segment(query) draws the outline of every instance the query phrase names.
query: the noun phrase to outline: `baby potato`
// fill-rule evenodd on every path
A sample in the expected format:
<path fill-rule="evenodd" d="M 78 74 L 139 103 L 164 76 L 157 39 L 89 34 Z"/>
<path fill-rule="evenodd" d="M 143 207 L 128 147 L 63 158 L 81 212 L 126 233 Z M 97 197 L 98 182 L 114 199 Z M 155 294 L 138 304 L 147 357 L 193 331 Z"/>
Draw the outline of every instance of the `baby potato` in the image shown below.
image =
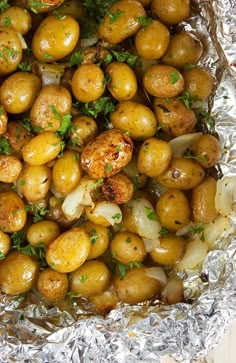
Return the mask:
<path fill-rule="evenodd" d="M 85 229 L 78 227 L 66 231 L 60 235 L 53 241 L 48 245 L 46 252 L 46 260 L 49 266 L 53 269 L 59 272 L 66 273 L 72 272 L 82 265 L 87 258 L 89 254 L 91 247 L 91 243 L 88 234 Z"/>
<path fill-rule="evenodd" d="M 163 193 L 159 198 L 156 204 L 156 213 L 161 224 L 163 226 L 167 227 L 168 231 L 175 232 L 182 228 L 190 223 L 191 217 L 191 211 L 189 202 L 187 198 L 184 193 L 180 190 L 176 189 L 170 189 Z"/>
<path fill-rule="evenodd" d="M 19 159 L 15 156 L 2 154 L 1 156 L 0 154 L 0 171 L 1 169 L 0 177 L 0 181 L 7 183 L 11 183 L 16 181 L 21 172 L 22 168 L 22 164 Z"/>
<path fill-rule="evenodd" d="M 151 109 L 144 105 L 136 102 L 130 101 L 121 101 L 116 107 L 115 111 L 110 114 L 110 120 L 114 127 L 119 129 L 124 132 L 128 132 L 131 137 L 136 140 L 141 140 L 146 139 L 155 135 L 157 127 L 157 121 L 155 116 Z"/>
<path fill-rule="evenodd" d="M 200 165 L 195 160 L 182 158 L 173 158 L 170 163 L 169 166 L 165 172 L 156 178 L 159 183 L 167 188 L 174 188 L 182 190 L 188 190 L 193 188 L 197 186 L 203 180 L 204 176 L 204 171 Z"/>
<path fill-rule="evenodd" d="M 60 127 L 63 120 L 63 116 L 70 114 L 72 105 L 72 99 L 69 91 L 65 87 L 58 85 L 48 85 L 44 86 L 38 95 L 32 107 L 30 112 L 31 124 L 37 131 L 41 132 L 45 130 L 48 131 L 57 131 Z"/>
<path fill-rule="evenodd" d="M 138 236 L 132 233 L 128 232 L 119 232 L 114 235 L 114 236 L 111 242 L 110 247 L 110 251 L 113 257 L 117 260 L 124 264 L 128 264 L 130 262 L 142 262 L 145 258 L 147 254 L 146 252 L 144 243 L 142 239 Z"/>
<path fill-rule="evenodd" d="M 175 68 L 170 66 L 160 64 L 156 64 L 149 67 L 144 74 L 143 79 L 143 84 L 147 92 L 151 95 L 157 97 L 161 97 L 165 98 L 174 97 L 178 95 L 183 90 L 184 86 L 184 81 L 183 77 L 179 71 Z"/>
<path fill-rule="evenodd" d="M 9 251 L 11 246 L 11 241 L 9 235 L 0 230 L 0 259 L 5 258 Z"/>
<path fill-rule="evenodd" d="M 73 17 L 74 19 L 79 20 L 84 17 L 85 17 L 85 9 L 82 3 L 82 1 L 76 0 L 65 0 L 67 1 L 62 0 L 61 2 L 64 2 L 58 7 L 57 7 L 55 16 L 58 14 L 63 16 L 64 15 L 69 15 Z M 52 10 L 52 14 L 53 16 L 53 12 Z"/>
<path fill-rule="evenodd" d="M 204 168 L 209 168 L 213 166 L 220 160 L 221 156 L 221 146 L 218 140 L 212 135 L 208 134 L 204 134 L 199 138 L 195 144 L 193 144 L 191 148 L 194 154 L 197 158 L 198 163 Z"/>
<path fill-rule="evenodd" d="M 135 38 L 135 45 L 137 52 L 141 57 L 152 60 L 161 58 L 166 51 L 170 40 L 170 36 L 169 31 L 167 27 L 157 20 L 152 20 L 150 24 L 145 27 L 143 27 L 136 33 Z"/>
<path fill-rule="evenodd" d="M 105 315 L 109 313 L 111 310 L 115 308 L 118 302 L 117 296 L 115 290 L 114 285 L 112 284 L 109 289 L 98 295 L 90 297 L 89 300 L 95 307 L 96 311 L 97 311 L 101 314 Z"/>
<path fill-rule="evenodd" d="M 183 72 L 184 84 L 184 90 L 189 92 L 190 96 L 193 97 L 203 100 L 209 97 L 212 92 L 213 87 L 214 83 L 214 79 L 212 75 L 206 70 L 201 68 L 194 68 Z"/>
<path fill-rule="evenodd" d="M 8 77 L 3 83 L 0 89 L 0 101 L 4 107 L 7 112 L 14 114 L 22 113 L 28 111 L 31 107 L 38 93 L 41 88 L 41 83 L 40 78 L 36 75 L 32 73 L 26 72 L 16 72 Z"/>
<path fill-rule="evenodd" d="M 78 184 L 81 179 L 82 175 L 82 169 L 78 161 L 78 155 L 76 151 L 70 150 L 66 150 L 62 156 L 58 159 L 55 162 L 52 169 L 52 178 L 54 186 L 57 192 L 64 196 L 68 195 Z"/>
<path fill-rule="evenodd" d="M 0 135 L 3 135 L 7 130 L 8 116 L 6 111 L 2 105 L 0 103 Z"/>
<path fill-rule="evenodd" d="M 21 187 L 21 191 L 24 196 L 29 202 L 33 202 L 45 198 L 49 190 L 51 181 L 51 169 L 46 165 L 26 165 L 23 169 L 23 171 L 19 179 L 19 183 Z"/>
<path fill-rule="evenodd" d="M 10 6 L 9 8 L 4 11 L 0 14 L 0 26 L 4 26 L 6 22 L 9 23 L 9 27 L 12 27 L 15 31 L 20 33 L 24 35 L 30 30 L 32 21 L 30 13 L 27 10 L 17 6 Z"/>
<path fill-rule="evenodd" d="M 132 182 L 126 175 L 119 173 L 106 179 L 103 183 L 101 187 L 102 192 L 105 198 L 105 200 L 119 204 L 125 203 L 127 202 L 132 198 L 134 190 L 134 186 Z"/>
<path fill-rule="evenodd" d="M 192 109 L 188 109 L 179 99 L 173 98 L 166 99 L 158 97 L 159 98 L 154 98 L 154 104 L 153 102 L 154 110 L 158 122 L 162 127 L 162 131 L 171 136 L 178 136 L 186 134 L 192 132 L 196 124 L 197 120 L 196 115 Z"/>
<path fill-rule="evenodd" d="M 128 100 L 134 97 L 137 91 L 137 80 L 134 71 L 127 64 L 119 62 L 111 62 L 108 66 L 104 72 L 110 77 L 108 82 L 107 87 L 109 91 L 116 100 L 121 101 Z"/>
<path fill-rule="evenodd" d="M 150 252 L 151 257 L 153 261 L 162 265 L 172 265 L 176 263 L 181 259 L 184 254 L 186 242 L 184 238 L 182 237 L 177 236 L 173 235 L 174 236 L 168 235 L 170 236 L 161 237 L 160 240 L 160 245 Z"/>
<path fill-rule="evenodd" d="M 26 237 L 27 241 L 32 245 L 35 247 L 40 247 L 40 245 L 48 246 L 50 243 L 58 237 L 60 233 L 60 229 L 57 223 L 53 221 L 48 221 L 44 220 L 31 224 L 27 230 Z"/>
<path fill-rule="evenodd" d="M 167 169 L 170 162 L 172 153 L 171 148 L 167 142 L 162 140 L 158 140 L 157 138 L 149 138 L 141 145 L 138 156 L 138 163 L 137 165 L 139 172 L 153 178 L 158 176 L 164 172 Z"/>
<path fill-rule="evenodd" d="M 149 299 L 155 295 L 159 291 L 160 287 L 160 282 L 156 279 L 150 277 L 146 275 L 147 268 L 143 267 L 136 267 L 131 269 L 126 272 L 126 276 L 122 279 L 118 277 L 115 284 L 116 288 L 117 295 L 119 300 L 129 304 L 136 304 L 144 301 Z"/>
<path fill-rule="evenodd" d="M 34 56 L 41 62 L 49 63 L 54 62 L 61 59 L 65 57 L 72 52 L 78 42 L 80 30 L 78 22 L 70 16 L 64 16 L 60 18 L 50 15 L 42 20 L 37 29 L 34 33 L 31 45 Z"/>
<path fill-rule="evenodd" d="M 137 164 L 138 160 L 137 156 L 134 153 L 131 160 L 122 170 L 122 172 L 130 179 L 131 179 L 134 185 L 134 188 L 135 190 L 143 188 L 146 184 L 148 177 L 144 174 L 140 173 L 138 170 Z"/>
<path fill-rule="evenodd" d="M 30 165 L 40 166 L 52 160 L 57 157 L 61 150 L 61 139 L 53 132 L 45 131 L 31 139 L 23 148 L 23 157 L 24 161 Z"/>
<path fill-rule="evenodd" d="M 48 268 L 44 270 L 39 274 L 37 282 L 37 286 L 38 290 L 42 297 L 43 297 L 49 301 L 54 303 L 64 299 L 68 291 L 69 283 L 67 275 L 65 273 L 61 273 L 57 271 L 52 270 L 51 268 Z"/>
<path fill-rule="evenodd" d="M 191 203 L 193 214 L 194 220 L 197 222 L 201 222 L 208 223 L 213 221 L 217 217 L 217 212 L 215 207 L 216 185 L 216 180 L 212 177 L 206 177 L 201 183 L 192 190 L 192 194 Z"/>
<path fill-rule="evenodd" d="M 76 270 L 70 274 L 70 290 L 79 295 L 87 297 L 94 296 L 102 293 L 108 288 L 111 281 L 111 273 L 108 268 L 103 262 L 96 260 L 92 260 L 86 262 Z"/>
<path fill-rule="evenodd" d="M 188 17 L 190 12 L 190 0 L 153 0 L 151 4 L 151 8 L 153 16 L 159 17 L 161 21 L 165 24 L 169 25 L 173 25 L 177 24 Z"/>
<path fill-rule="evenodd" d="M 150 4 L 152 0 L 135 0 L 141 3 L 144 7 L 150 5 Z"/>
<path fill-rule="evenodd" d="M 20 40 L 15 30 L 8 27 L 4 27 L 0 26 L 0 52 L 2 55 L 0 58 L 0 77 L 8 74 L 16 70 L 16 69 L 21 61 L 22 57 L 22 48 Z"/>
<path fill-rule="evenodd" d="M 40 2 L 32 2 L 32 0 L 23 0 L 24 6 L 31 10 L 34 13 L 41 13 L 48 12 L 49 10 L 57 8 L 60 5 L 65 1 L 63 0 L 40 0 Z"/>
<path fill-rule="evenodd" d="M 85 210 L 85 214 L 88 220 L 93 223 L 104 227 L 108 227 L 112 225 L 111 224 L 104 216 L 95 214 L 94 215 L 92 207 L 86 207 Z"/>
<path fill-rule="evenodd" d="M 109 230 L 108 228 L 94 223 L 89 220 L 83 223 L 82 223 L 81 227 L 85 229 L 88 232 L 91 244 L 91 248 L 87 259 L 94 259 L 98 257 L 99 257 L 105 253 L 108 247 L 110 239 L 109 234 Z"/>
<path fill-rule="evenodd" d="M 101 97 L 105 89 L 105 78 L 103 73 L 101 69 L 98 65 L 94 64 L 83 64 L 77 68 L 72 77 L 71 84 L 72 92 L 76 99 L 82 102 L 91 102 L 96 100 Z"/>
<path fill-rule="evenodd" d="M 11 295 L 17 295 L 29 291 L 34 285 L 36 281 L 39 271 L 39 267 L 36 261 L 31 257 L 20 252 L 15 250 L 9 253 L 5 259 L 0 263 L 0 289 L 5 293 Z"/>
<path fill-rule="evenodd" d="M 83 148 L 85 144 L 86 144 L 97 136 L 97 132 L 98 128 L 96 123 L 94 119 L 90 117 L 82 115 L 76 117 L 72 120 L 72 124 L 70 136 L 70 146 L 74 146 L 79 148 L 79 151 L 82 151 Z"/>
<path fill-rule="evenodd" d="M 141 24 L 138 20 L 139 17 L 145 17 L 146 13 L 143 7 L 139 2 L 132 0 L 121 0 L 109 8 L 109 12 L 113 14 L 119 14 L 118 18 L 114 21 L 111 21 L 108 14 L 104 16 L 104 21 L 99 24 L 98 29 L 98 37 L 104 41 L 111 44 L 117 44 L 121 42 L 125 39 L 133 35 L 141 28 Z"/>
<path fill-rule="evenodd" d="M 8 122 L 6 136 L 11 148 L 11 153 L 16 155 L 21 158 L 22 156 L 22 152 L 23 148 L 32 138 L 32 136 L 28 134 L 28 133 L 25 127 L 17 121 L 10 121 L 12 122 Z"/>
<path fill-rule="evenodd" d="M 116 129 L 112 129 L 104 132 L 99 135 L 93 140 L 88 143 L 85 147 L 81 155 L 81 163 L 82 167 L 91 177 L 95 179 L 106 178 L 116 174 L 131 160 L 133 148 L 133 144 L 130 137 L 122 133 L 122 131 Z"/>
<path fill-rule="evenodd" d="M 182 68 L 188 65 L 192 64 L 196 64 L 200 58 L 202 54 L 203 48 L 201 41 L 190 33 L 182 32 L 174 35 L 171 39 L 167 50 L 162 59 L 162 63 L 178 68 Z"/>
<path fill-rule="evenodd" d="M 12 191 L 6 192 L 0 192 L 0 230 L 1 230 L 7 233 L 16 232 L 22 229 L 26 222 L 27 214 L 25 210 L 25 206 L 22 200 L 16 193 Z"/>
<path fill-rule="evenodd" d="M 138 79 L 138 80 L 142 81 L 145 71 L 152 65 L 154 65 L 158 63 L 158 60 L 153 60 L 147 59 L 143 57 L 142 57 L 137 54 L 137 59 L 135 64 L 133 68 Z M 142 101 L 141 103 L 143 103 Z M 147 96 L 146 97 L 147 99 Z"/>

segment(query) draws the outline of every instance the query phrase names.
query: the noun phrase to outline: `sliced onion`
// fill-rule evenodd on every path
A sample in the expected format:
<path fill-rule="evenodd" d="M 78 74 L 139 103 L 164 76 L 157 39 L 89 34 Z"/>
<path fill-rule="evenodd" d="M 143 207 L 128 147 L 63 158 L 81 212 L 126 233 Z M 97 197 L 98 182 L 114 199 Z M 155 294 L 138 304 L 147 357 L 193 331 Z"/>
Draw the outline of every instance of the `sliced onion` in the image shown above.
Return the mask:
<path fill-rule="evenodd" d="M 219 215 L 220 216 L 217 216 L 215 220 L 212 222 L 205 224 L 204 231 L 204 237 L 209 249 L 211 250 L 219 248 L 219 246 L 217 246 L 217 242 L 219 242 L 219 238 L 224 236 L 223 235 L 223 234 L 230 231 L 230 222 L 228 217 Z"/>
<path fill-rule="evenodd" d="M 53 85 L 59 85 L 60 83 L 60 77 L 57 73 L 45 71 L 43 72 L 42 73 L 42 86 Z"/>
<path fill-rule="evenodd" d="M 83 48 L 87 48 L 92 46 L 97 43 L 98 39 L 98 35 L 99 34 L 95 33 L 90 36 L 92 37 L 80 39 L 80 47 Z"/>
<path fill-rule="evenodd" d="M 217 181 L 217 188 L 216 192 L 215 203 L 216 209 L 221 215 L 226 216 L 233 211 L 235 207 L 236 197 L 236 176 L 225 176 L 224 178 Z"/>
<path fill-rule="evenodd" d="M 66 64 L 57 64 L 51 63 L 49 64 L 37 61 L 34 61 L 32 65 L 32 72 L 40 76 L 41 76 L 43 86 L 50 85 L 50 84 L 59 85 L 61 76 L 64 74 Z"/>
<path fill-rule="evenodd" d="M 202 133 L 200 132 L 198 133 L 192 133 L 179 136 L 173 139 L 169 142 L 169 144 L 172 150 L 172 157 L 182 157 L 186 150 L 191 147 L 194 143 L 198 141 L 198 140 L 202 135 Z"/>
<path fill-rule="evenodd" d="M 194 226 L 193 222 L 190 222 L 190 223 L 186 225 L 177 231 L 176 234 L 178 236 L 183 236 L 187 234 L 192 230 L 190 229 Z"/>
<path fill-rule="evenodd" d="M 122 212 L 119 206 L 115 203 L 106 201 L 102 201 L 97 203 L 91 213 L 92 214 L 97 217 L 102 217 L 106 219 L 112 226 L 116 224 L 121 223 L 122 219 Z"/>
<path fill-rule="evenodd" d="M 181 271 L 187 269 L 191 269 L 196 267 L 200 265 L 204 260 L 207 254 L 208 248 L 208 247 L 207 243 L 203 242 L 199 239 L 195 239 L 188 243 L 186 247 L 186 251 L 184 255 L 182 260 L 176 264 L 174 268 L 179 271 Z"/>
<path fill-rule="evenodd" d="M 150 268 L 146 268 L 145 271 L 145 275 L 149 277 L 153 278 L 159 281 L 160 283 L 161 288 L 162 288 L 166 285 L 167 281 L 167 279 L 166 275 L 164 271 L 161 267 L 152 267 Z"/>
<path fill-rule="evenodd" d="M 143 240 L 145 247 L 146 252 L 148 252 L 148 253 L 152 251 L 157 248 L 160 244 L 160 242 L 159 238 L 155 238 L 157 239 L 143 239 Z"/>
<path fill-rule="evenodd" d="M 162 300 L 167 304 L 174 304 L 182 301 L 183 299 L 183 290 L 184 292 L 182 280 L 176 275 L 174 275 L 169 278 L 165 287 L 161 295 Z"/>
<path fill-rule="evenodd" d="M 22 49 L 27 49 L 27 43 L 26 43 L 24 38 L 20 32 L 17 32 L 17 35 L 20 41 Z"/>

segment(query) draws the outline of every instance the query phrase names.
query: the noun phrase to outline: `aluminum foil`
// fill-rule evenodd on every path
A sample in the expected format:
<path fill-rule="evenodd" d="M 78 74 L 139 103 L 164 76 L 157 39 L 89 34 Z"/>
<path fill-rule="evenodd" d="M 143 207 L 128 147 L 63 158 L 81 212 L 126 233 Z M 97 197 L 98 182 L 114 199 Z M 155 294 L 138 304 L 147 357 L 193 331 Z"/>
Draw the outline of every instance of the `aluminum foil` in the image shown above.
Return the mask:
<path fill-rule="evenodd" d="M 64 363 L 95 362 L 117 363 L 160 362 L 166 354 L 172 355 L 177 362 L 190 363 L 194 359 L 201 358 L 213 347 L 236 316 L 236 237 L 225 236 L 218 244 L 223 248 L 209 253 L 201 270 L 192 272 L 183 276 L 185 288 L 185 297 L 188 302 L 170 306 L 163 306 L 157 302 L 135 306 L 125 306 L 121 304 L 105 318 L 93 315 L 86 303 L 74 307 L 73 312 L 65 306 L 60 308 L 50 308 L 43 304 L 33 292 L 29 294 L 26 301 L 22 299 L 15 301 L 6 296 L 0 296 L 0 362 Z M 198 35 L 204 44 L 205 54 L 201 62 L 214 74 L 216 79 L 214 97 L 209 101 L 209 106 L 216 119 L 216 129 L 219 134 L 223 152 L 223 156 L 220 165 L 224 175 L 236 174 L 236 123 L 234 119 L 236 108 L 235 89 L 236 67 L 236 0 L 220 0 L 214 1 L 194 0 L 192 10 L 192 15 L 188 22 L 181 24 L 184 28 Z"/>

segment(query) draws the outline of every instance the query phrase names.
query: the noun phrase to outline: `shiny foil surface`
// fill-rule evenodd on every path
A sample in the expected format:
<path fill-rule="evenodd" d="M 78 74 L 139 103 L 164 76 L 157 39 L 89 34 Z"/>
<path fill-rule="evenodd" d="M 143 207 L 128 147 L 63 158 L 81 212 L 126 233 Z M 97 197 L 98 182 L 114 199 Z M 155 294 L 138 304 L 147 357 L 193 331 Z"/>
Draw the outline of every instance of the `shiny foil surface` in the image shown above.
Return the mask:
<path fill-rule="evenodd" d="M 236 236 L 232 237 L 236 227 L 236 218 L 232 218 L 232 228 L 217 243 L 219 249 L 209 252 L 201 270 L 182 273 L 185 289 L 185 303 L 170 306 L 160 305 L 158 301 L 134 306 L 125 306 L 120 304 L 105 318 L 96 315 L 86 301 L 82 300 L 71 309 L 67 306 L 55 307 L 48 307 L 41 302 L 36 293 L 29 293 L 26 300 L 22 298 L 11 298 L 4 295 L 0 296 L 0 362 L 50 363 L 69 362 L 77 363 L 81 362 L 132 363 L 144 362 L 149 363 L 158 363 L 165 354 L 173 355 L 177 362 L 190 363 L 194 359 L 203 357 L 217 342 L 236 315 Z M 194 0 L 192 4 L 191 17 L 179 26 L 199 36 L 204 45 L 205 53 L 200 63 L 209 69 L 216 79 L 213 97 L 206 106 L 211 110 L 216 122 L 216 130 L 219 135 L 223 152 L 220 166 L 224 175 L 236 175 L 236 101 L 235 97 L 236 59 L 236 0 Z"/>

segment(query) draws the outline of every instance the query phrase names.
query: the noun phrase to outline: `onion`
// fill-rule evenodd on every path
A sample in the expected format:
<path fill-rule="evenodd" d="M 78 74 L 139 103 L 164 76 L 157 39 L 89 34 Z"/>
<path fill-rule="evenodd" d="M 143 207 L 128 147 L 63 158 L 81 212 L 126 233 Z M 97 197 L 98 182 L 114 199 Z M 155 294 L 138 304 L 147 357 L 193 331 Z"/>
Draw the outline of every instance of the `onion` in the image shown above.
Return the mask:
<path fill-rule="evenodd" d="M 27 44 L 24 39 L 24 38 L 20 32 L 17 32 L 17 35 L 20 41 L 22 49 L 27 49 Z"/>
<path fill-rule="evenodd" d="M 220 248 L 217 246 L 217 242 L 219 242 L 219 238 L 224 236 L 223 235 L 225 231 L 226 233 L 226 230 L 228 235 L 231 226 L 228 217 L 219 215 L 220 216 L 217 216 L 215 220 L 209 223 L 205 224 L 204 230 L 204 234 L 205 240 L 210 250 L 216 249 Z"/>
<path fill-rule="evenodd" d="M 122 213 L 120 207 L 115 203 L 106 201 L 102 201 L 97 203 L 94 208 L 90 213 L 95 216 L 98 217 L 102 217 L 108 221 L 109 224 L 113 226 L 115 224 L 121 223 L 122 219 Z"/>
<path fill-rule="evenodd" d="M 160 244 L 160 242 L 159 238 L 155 238 L 157 239 L 143 239 L 143 240 L 145 247 L 146 252 L 148 252 L 148 253 L 152 251 L 157 248 Z"/>
<path fill-rule="evenodd" d="M 98 39 L 98 35 L 99 34 L 95 33 L 90 36 L 92 37 L 81 39 L 80 40 L 80 47 L 83 48 L 87 48 L 92 46 L 97 43 Z"/>
<path fill-rule="evenodd" d="M 182 301 L 183 299 L 183 284 L 181 279 L 176 275 L 174 275 L 169 278 L 165 287 L 161 295 L 162 300 L 167 304 L 174 304 Z"/>
<path fill-rule="evenodd" d="M 200 265 L 204 260 L 207 254 L 208 247 L 207 243 L 203 242 L 199 239 L 195 239 L 188 243 L 186 247 L 186 251 L 184 255 L 182 260 L 175 265 L 174 268 L 179 271 L 181 271 L 187 269 L 191 269 L 196 267 Z"/>
<path fill-rule="evenodd" d="M 52 84 L 55 85 L 59 85 L 60 83 L 60 79 L 64 72 L 66 65 L 64 64 L 55 64 L 53 63 L 49 64 L 37 61 L 34 61 L 32 65 L 32 72 L 40 76 L 41 76 L 42 81 L 42 85 L 44 86 Z"/>
<path fill-rule="evenodd" d="M 231 212 L 233 211 L 235 207 L 236 197 L 236 176 L 225 176 L 224 178 L 217 181 L 217 187 L 216 192 L 215 203 L 216 209 L 221 215 L 226 216 Z"/>
<path fill-rule="evenodd" d="M 171 148 L 172 152 L 172 157 L 182 157 L 186 150 L 191 147 L 194 143 L 198 141 L 198 140 L 202 135 L 202 133 L 200 132 L 198 133 L 194 133 L 182 135 L 175 138 L 170 141 L 169 144 Z"/>
<path fill-rule="evenodd" d="M 176 232 L 176 235 L 179 236 L 183 236 L 187 234 L 191 231 L 191 229 L 194 225 L 192 221 L 191 222 L 180 229 Z"/>
<path fill-rule="evenodd" d="M 41 75 L 42 81 L 42 86 L 53 85 L 59 85 L 60 83 L 60 76 L 57 75 L 59 74 L 52 72 L 45 71 L 43 72 L 42 73 L 42 77 Z"/>
<path fill-rule="evenodd" d="M 164 271 L 161 267 L 152 267 L 150 268 L 146 268 L 145 271 L 145 275 L 149 277 L 153 278 L 159 281 L 160 283 L 161 288 L 162 288 L 166 285 L 167 281 L 167 279 L 166 275 Z"/>

